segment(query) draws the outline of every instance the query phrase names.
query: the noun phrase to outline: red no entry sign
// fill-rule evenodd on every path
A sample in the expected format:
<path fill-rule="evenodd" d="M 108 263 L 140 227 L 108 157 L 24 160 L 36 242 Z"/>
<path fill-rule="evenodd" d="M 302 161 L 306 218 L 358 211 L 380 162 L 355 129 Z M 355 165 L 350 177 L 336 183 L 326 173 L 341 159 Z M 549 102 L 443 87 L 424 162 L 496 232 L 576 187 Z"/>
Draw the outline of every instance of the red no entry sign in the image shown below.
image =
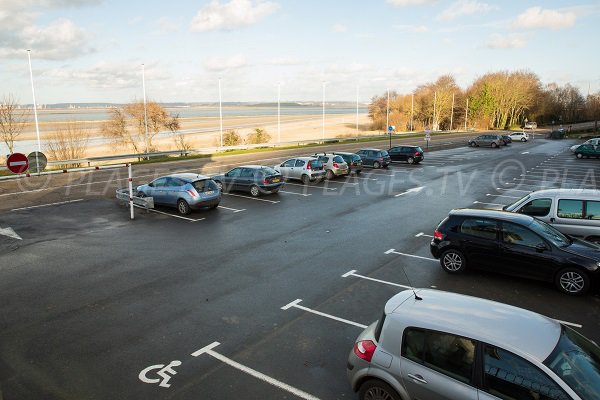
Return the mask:
<path fill-rule="evenodd" d="M 27 156 L 21 153 L 13 153 L 8 157 L 7 162 L 7 166 L 10 171 L 16 174 L 24 173 L 28 168 L 28 160 Z"/>

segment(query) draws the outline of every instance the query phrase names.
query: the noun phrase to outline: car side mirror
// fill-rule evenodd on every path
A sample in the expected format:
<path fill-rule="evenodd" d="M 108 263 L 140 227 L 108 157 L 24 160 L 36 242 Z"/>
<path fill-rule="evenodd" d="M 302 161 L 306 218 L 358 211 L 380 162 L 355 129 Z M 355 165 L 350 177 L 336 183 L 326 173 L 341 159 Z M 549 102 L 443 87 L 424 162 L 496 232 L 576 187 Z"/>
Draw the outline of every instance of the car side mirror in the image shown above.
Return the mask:
<path fill-rule="evenodd" d="M 540 243 L 536 245 L 535 248 L 537 252 L 541 252 L 540 253 L 545 251 L 548 250 L 547 246 L 545 244 L 541 243 Z"/>

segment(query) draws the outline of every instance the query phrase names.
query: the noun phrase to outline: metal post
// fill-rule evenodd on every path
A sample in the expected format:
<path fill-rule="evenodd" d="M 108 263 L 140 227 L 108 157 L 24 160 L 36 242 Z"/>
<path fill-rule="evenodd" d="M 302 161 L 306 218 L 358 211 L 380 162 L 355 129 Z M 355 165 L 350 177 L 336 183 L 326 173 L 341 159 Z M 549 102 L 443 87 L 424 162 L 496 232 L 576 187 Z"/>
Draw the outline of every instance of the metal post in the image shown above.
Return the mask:
<path fill-rule="evenodd" d="M 130 217 L 133 221 L 134 217 L 134 208 L 133 197 L 132 176 L 132 165 L 130 162 L 128 165 L 128 179 L 129 197 L 130 213 Z"/>
<path fill-rule="evenodd" d="M 30 50 L 27 50 L 28 58 L 29 61 L 30 77 L 32 89 L 33 105 L 35 122 L 37 138 L 38 148 L 38 152 L 42 153 L 41 152 L 41 144 L 40 137 L 36 103 L 34 85 L 33 79 L 31 59 L 30 54 Z M 39 160 L 38 153 L 36 153 L 36 170 L 40 176 Z"/>
<path fill-rule="evenodd" d="M 324 141 L 325 135 L 325 82 L 322 82 L 322 91 L 323 95 L 322 102 L 322 138 Z"/>
<path fill-rule="evenodd" d="M 414 93 L 412 93 L 411 96 L 411 132 L 414 131 Z"/>
<path fill-rule="evenodd" d="M 220 77 L 218 81 L 219 99 L 219 108 L 220 128 L 220 145 L 222 151 L 223 143 L 223 130 L 222 109 L 222 104 L 221 83 L 221 79 Z"/>
<path fill-rule="evenodd" d="M 469 99 L 468 96 L 466 101 L 465 118 L 465 133 L 467 130 L 467 123 L 468 115 L 469 103 Z"/>
<path fill-rule="evenodd" d="M 280 109 L 281 91 L 281 83 L 278 83 L 278 143 L 282 142 L 281 141 L 280 124 Z"/>
<path fill-rule="evenodd" d="M 435 90 L 434 95 L 434 101 L 433 116 L 432 131 L 435 131 L 436 125 L 436 107 L 437 97 L 437 93 Z"/>
<path fill-rule="evenodd" d="M 385 129 L 389 131 L 389 87 L 387 90 L 387 99 L 386 116 L 386 125 Z"/>
<path fill-rule="evenodd" d="M 455 97 L 454 93 L 453 92 L 452 99 L 451 113 L 450 126 L 450 131 L 452 131 L 453 127 L 453 113 Z"/>
<path fill-rule="evenodd" d="M 145 133 L 146 154 L 146 158 L 149 159 L 148 152 L 149 154 L 149 141 L 148 134 L 147 113 L 147 104 L 146 100 L 145 79 L 145 67 L 143 63 L 142 65 L 142 69 L 143 91 L 143 95 L 144 111 Z"/>
<path fill-rule="evenodd" d="M 357 142 L 359 139 L 359 87 L 357 84 L 356 91 L 356 128 Z"/>

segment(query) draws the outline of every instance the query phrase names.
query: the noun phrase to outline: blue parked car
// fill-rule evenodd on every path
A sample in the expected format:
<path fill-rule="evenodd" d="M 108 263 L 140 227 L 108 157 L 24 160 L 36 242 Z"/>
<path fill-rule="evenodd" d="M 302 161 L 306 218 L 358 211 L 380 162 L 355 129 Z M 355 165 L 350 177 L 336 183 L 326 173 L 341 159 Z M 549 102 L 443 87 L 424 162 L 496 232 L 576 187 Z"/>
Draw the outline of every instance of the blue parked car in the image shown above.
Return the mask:
<path fill-rule="evenodd" d="M 215 208 L 219 205 L 221 198 L 221 192 L 215 182 L 209 177 L 191 173 L 181 173 L 160 177 L 149 183 L 144 185 L 138 186 L 136 190 L 137 196 L 144 197 L 153 197 L 155 204 L 176 207 L 181 214 L 189 214 L 192 209 L 209 208 Z"/>
<path fill-rule="evenodd" d="M 219 188 L 223 191 L 245 191 L 250 193 L 254 198 L 262 194 L 273 194 L 278 192 L 285 182 L 281 174 L 272 168 L 267 166 L 257 165 L 247 165 L 234 168 L 223 175 L 217 175 L 212 178 L 216 183 Z"/>

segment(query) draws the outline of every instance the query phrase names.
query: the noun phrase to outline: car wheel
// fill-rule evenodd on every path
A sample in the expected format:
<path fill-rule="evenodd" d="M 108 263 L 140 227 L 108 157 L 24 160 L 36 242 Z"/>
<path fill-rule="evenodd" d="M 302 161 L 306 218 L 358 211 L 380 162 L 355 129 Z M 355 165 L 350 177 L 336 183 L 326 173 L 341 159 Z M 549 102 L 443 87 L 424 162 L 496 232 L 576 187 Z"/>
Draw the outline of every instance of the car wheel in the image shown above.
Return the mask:
<path fill-rule="evenodd" d="M 472 147 L 476 147 L 477 146 L 475 142 L 471 142 L 470 145 Z"/>
<path fill-rule="evenodd" d="M 250 194 L 254 197 L 258 197 L 260 195 L 260 191 L 258 187 L 256 185 L 252 185 L 250 188 Z"/>
<path fill-rule="evenodd" d="M 580 153 L 576 153 L 576 157 L 579 159 L 583 158 L 583 155 Z"/>
<path fill-rule="evenodd" d="M 587 274 L 578 268 L 569 267 L 562 270 L 557 274 L 555 282 L 558 289 L 564 293 L 572 295 L 582 295 L 586 293 L 590 286 L 590 280 Z"/>
<path fill-rule="evenodd" d="M 304 185 L 308 185 L 310 182 L 310 177 L 309 179 L 308 175 L 302 175 L 301 180 Z"/>
<path fill-rule="evenodd" d="M 356 175 L 360 175 L 361 171 L 362 170 L 356 170 L 355 173 Z"/>
<path fill-rule="evenodd" d="M 440 263 L 442 267 L 446 272 L 451 273 L 463 273 L 466 269 L 466 259 L 463 254 L 459 251 L 454 249 L 450 249 L 443 252 L 440 258 Z"/>
<path fill-rule="evenodd" d="M 362 400 L 401 400 L 401 399 L 395 390 L 391 386 L 384 382 L 379 380 L 369 380 L 361 385 L 359 392 L 359 399 Z"/>
<path fill-rule="evenodd" d="M 377 169 L 381 168 L 381 164 L 377 161 L 376 160 L 373 164 L 373 168 Z"/>
<path fill-rule="evenodd" d="M 146 194 L 145 193 L 140 191 L 141 192 L 138 192 L 136 196 L 142 198 L 146 197 Z"/>
<path fill-rule="evenodd" d="M 223 185 L 221 181 L 216 180 L 215 182 L 218 188 L 222 193 L 223 190 Z"/>
<path fill-rule="evenodd" d="M 499 146 L 494 142 L 492 142 L 491 145 L 492 148 L 495 148 Z"/>
<path fill-rule="evenodd" d="M 184 199 L 179 199 L 177 203 L 177 208 L 180 214 L 185 215 L 189 214 L 191 211 L 191 209 L 187 201 L 183 200 Z"/>
<path fill-rule="evenodd" d="M 329 180 L 333 179 L 334 178 L 334 174 L 332 170 L 327 170 L 326 173 L 326 179 Z"/>
<path fill-rule="evenodd" d="M 410 164 L 413 164 L 414 162 L 414 158 L 412 157 L 408 157 L 407 161 L 409 165 Z"/>
<path fill-rule="evenodd" d="M 525 142 L 528 140 L 525 138 L 521 138 L 521 140 L 520 138 L 521 142 Z"/>

